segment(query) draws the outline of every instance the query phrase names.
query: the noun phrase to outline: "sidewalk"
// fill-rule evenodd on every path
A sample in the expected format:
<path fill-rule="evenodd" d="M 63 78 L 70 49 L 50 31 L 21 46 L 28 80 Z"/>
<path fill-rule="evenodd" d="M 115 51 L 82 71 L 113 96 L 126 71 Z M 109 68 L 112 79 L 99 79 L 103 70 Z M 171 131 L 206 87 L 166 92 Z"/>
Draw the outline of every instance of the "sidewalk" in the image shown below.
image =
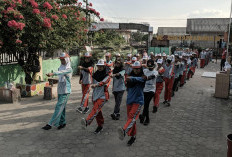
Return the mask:
<path fill-rule="evenodd" d="M 82 95 L 78 77 L 73 77 L 72 82 L 72 88 L 73 92 L 67 105 L 67 126 L 62 130 L 58 130 L 54 128 L 48 131 L 45 131 L 41 129 L 50 119 L 54 110 L 56 100 L 48 101 L 43 100 L 42 96 L 31 98 L 24 98 L 20 104 L 0 104 L 0 147 L 1 157 L 62 157 L 132 157 L 226 157 L 227 146 L 226 135 L 232 133 L 232 115 L 228 105 L 232 102 L 231 100 L 217 99 L 213 97 L 215 86 L 215 79 L 211 78 L 201 78 L 202 73 L 206 71 L 215 71 L 219 69 L 220 64 L 211 63 L 204 69 L 196 69 L 196 73 L 192 79 L 182 88 L 176 93 L 171 103 L 171 107 L 167 108 L 161 103 L 157 114 L 151 112 L 152 108 L 150 103 L 150 112 L 151 122 L 149 126 L 144 126 L 137 122 L 137 141 L 132 147 L 126 147 L 127 138 L 123 141 L 118 140 L 117 131 L 118 126 L 123 126 L 126 121 L 126 94 L 125 92 L 121 109 L 121 119 L 118 121 L 112 121 L 109 115 L 113 112 L 114 104 L 114 98 L 110 90 L 110 100 L 103 108 L 103 113 L 105 120 L 104 131 L 98 135 L 92 134 L 97 126 L 95 121 L 85 130 L 81 129 L 80 121 L 82 117 L 86 117 L 88 115 L 81 115 L 74 110 L 80 102 Z M 162 93 L 160 102 L 163 102 L 163 93 Z"/>

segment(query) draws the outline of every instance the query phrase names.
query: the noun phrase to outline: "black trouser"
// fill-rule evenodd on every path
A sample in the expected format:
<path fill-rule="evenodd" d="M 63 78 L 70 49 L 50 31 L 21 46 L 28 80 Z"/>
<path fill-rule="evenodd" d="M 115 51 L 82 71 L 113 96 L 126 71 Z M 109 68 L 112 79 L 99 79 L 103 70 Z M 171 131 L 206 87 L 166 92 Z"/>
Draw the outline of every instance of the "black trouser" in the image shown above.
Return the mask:
<path fill-rule="evenodd" d="M 221 62 L 221 71 L 222 71 L 225 65 L 226 59 L 222 59 Z"/>
<path fill-rule="evenodd" d="M 172 89 L 174 93 L 177 89 L 178 83 L 179 83 L 180 77 L 176 78 L 175 78 L 173 86 L 173 89 Z"/>
<path fill-rule="evenodd" d="M 115 103 L 114 114 L 120 114 L 120 107 L 122 100 L 124 92 L 125 91 L 116 91 L 118 92 L 113 92 L 115 99 Z"/>
<path fill-rule="evenodd" d="M 153 92 L 144 92 L 144 105 L 143 114 L 142 115 L 148 119 L 149 119 L 149 106 L 150 102 L 154 96 L 155 93 Z"/>

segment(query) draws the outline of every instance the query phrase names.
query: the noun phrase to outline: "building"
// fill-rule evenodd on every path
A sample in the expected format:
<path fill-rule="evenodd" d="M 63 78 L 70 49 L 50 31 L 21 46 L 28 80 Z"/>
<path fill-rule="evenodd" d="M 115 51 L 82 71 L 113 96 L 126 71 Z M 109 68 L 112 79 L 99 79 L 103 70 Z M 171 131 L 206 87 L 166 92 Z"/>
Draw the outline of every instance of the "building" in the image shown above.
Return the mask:
<path fill-rule="evenodd" d="M 206 41 L 198 40 L 193 40 L 191 41 L 194 45 L 195 46 L 206 48 L 210 47 L 211 48 L 217 48 L 218 46 L 218 40 L 220 40 L 220 37 L 223 41 L 225 32 L 227 32 L 229 24 L 229 18 L 197 18 L 193 19 L 187 19 L 187 24 L 186 33 L 189 34 L 194 37 L 208 37 L 211 39 Z"/>
<path fill-rule="evenodd" d="M 159 27 L 158 29 L 157 36 L 164 36 L 164 40 L 168 40 L 166 39 L 170 36 L 184 36 L 188 35 L 186 33 L 186 27 Z M 169 40 L 169 46 L 180 46 L 184 43 L 186 42 L 184 40 L 180 40 L 177 38 L 173 38 L 173 40 Z"/>
<path fill-rule="evenodd" d="M 196 18 L 192 19 L 187 19 L 187 27 L 160 27 L 159 26 L 157 34 L 159 40 L 169 40 L 169 46 L 189 46 L 191 45 L 196 47 L 209 48 L 215 48 L 219 47 L 219 43 L 220 39 L 223 43 L 225 31 L 226 32 L 227 32 L 229 23 L 229 18 Z"/>

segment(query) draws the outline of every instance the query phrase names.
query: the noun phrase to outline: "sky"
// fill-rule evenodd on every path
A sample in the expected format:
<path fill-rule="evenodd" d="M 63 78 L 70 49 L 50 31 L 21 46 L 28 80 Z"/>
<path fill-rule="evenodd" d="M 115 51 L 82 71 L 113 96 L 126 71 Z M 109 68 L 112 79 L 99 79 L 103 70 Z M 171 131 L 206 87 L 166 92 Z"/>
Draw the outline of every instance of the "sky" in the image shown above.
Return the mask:
<path fill-rule="evenodd" d="M 154 29 L 154 33 L 158 32 L 157 31 L 158 27 L 186 27 L 187 18 L 229 18 L 230 14 L 231 0 L 89 0 L 89 2 L 93 2 L 93 8 L 100 12 L 105 21 L 112 22 L 128 22 L 145 23 L 149 23 Z"/>

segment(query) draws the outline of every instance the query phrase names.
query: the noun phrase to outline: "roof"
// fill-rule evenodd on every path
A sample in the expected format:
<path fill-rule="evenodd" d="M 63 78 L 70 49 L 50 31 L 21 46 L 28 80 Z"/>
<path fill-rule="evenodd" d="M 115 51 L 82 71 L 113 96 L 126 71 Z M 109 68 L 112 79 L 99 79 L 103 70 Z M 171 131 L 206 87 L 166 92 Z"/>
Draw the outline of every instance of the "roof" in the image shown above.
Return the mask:
<path fill-rule="evenodd" d="M 103 29 L 119 29 L 119 23 L 92 23 L 92 28 L 91 26 L 90 31 L 97 31 Z"/>
<path fill-rule="evenodd" d="M 229 18 L 197 18 L 195 19 L 187 19 L 187 30 L 186 28 L 187 33 L 223 33 L 227 31 L 229 23 Z"/>
<path fill-rule="evenodd" d="M 186 27 L 158 27 L 158 35 L 186 35 Z"/>
<path fill-rule="evenodd" d="M 139 30 L 143 32 L 152 32 L 153 34 L 153 27 L 149 27 L 151 26 L 149 24 L 133 23 L 92 23 L 91 27 L 88 29 L 91 31 L 98 31 L 104 29 L 119 30 L 119 29 L 122 30 Z"/>

